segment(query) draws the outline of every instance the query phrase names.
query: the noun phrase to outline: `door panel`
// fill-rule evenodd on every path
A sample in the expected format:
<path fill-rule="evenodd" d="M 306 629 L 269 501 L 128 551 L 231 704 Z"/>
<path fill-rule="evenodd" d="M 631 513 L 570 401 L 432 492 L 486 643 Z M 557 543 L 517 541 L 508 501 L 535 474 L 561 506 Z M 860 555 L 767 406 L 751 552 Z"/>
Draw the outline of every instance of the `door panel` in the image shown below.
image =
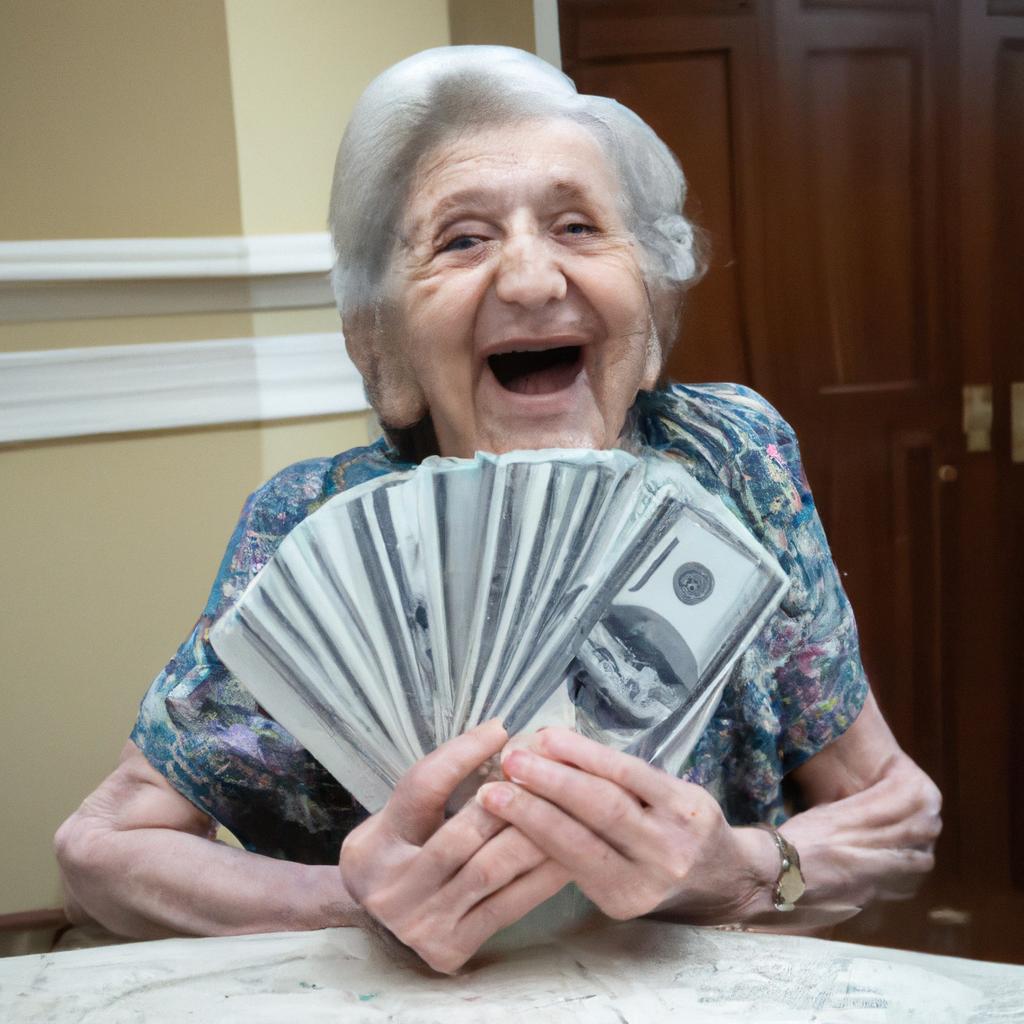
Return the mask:
<path fill-rule="evenodd" d="M 774 320 L 796 326 L 781 356 L 799 369 L 793 400 L 802 405 L 814 392 L 824 399 L 827 389 L 904 389 L 909 385 L 941 385 L 953 377 L 939 332 L 936 305 L 942 268 L 935 210 L 939 155 L 934 111 L 939 84 L 935 71 L 936 26 L 928 11 L 911 14 L 886 10 L 832 13 L 809 11 L 795 0 L 772 4 L 775 58 L 769 63 L 773 98 L 768 119 L 777 142 L 769 150 L 768 175 L 788 184 L 766 210 L 771 234 L 791 237 L 777 281 Z M 817 418 L 827 417 L 827 410 L 819 404 Z"/>
<path fill-rule="evenodd" d="M 806 112 L 805 157 L 811 191 L 808 213 L 813 217 L 813 284 L 821 335 L 820 387 L 840 387 L 918 380 L 927 366 L 927 303 L 920 271 L 921 193 L 917 187 L 920 152 L 920 68 L 911 51 L 843 49 L 807 52 L 800 105 Z"/>

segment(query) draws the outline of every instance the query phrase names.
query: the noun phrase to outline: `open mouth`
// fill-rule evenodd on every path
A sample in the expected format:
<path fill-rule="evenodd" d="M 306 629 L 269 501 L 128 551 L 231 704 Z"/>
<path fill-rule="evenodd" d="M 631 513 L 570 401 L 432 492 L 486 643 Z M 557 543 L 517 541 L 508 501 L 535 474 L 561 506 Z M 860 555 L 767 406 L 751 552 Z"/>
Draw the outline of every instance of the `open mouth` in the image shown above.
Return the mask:
<path fill-rule="evenodd" d="M 504 352 L 490 356 L 487 361 L 492 372 L 501 386 L 511 392 L 526 395 L 541 395 L 554 393 L 569 388 L 582 369 L 582 346 L 566 346 L 553 349 Z"/>

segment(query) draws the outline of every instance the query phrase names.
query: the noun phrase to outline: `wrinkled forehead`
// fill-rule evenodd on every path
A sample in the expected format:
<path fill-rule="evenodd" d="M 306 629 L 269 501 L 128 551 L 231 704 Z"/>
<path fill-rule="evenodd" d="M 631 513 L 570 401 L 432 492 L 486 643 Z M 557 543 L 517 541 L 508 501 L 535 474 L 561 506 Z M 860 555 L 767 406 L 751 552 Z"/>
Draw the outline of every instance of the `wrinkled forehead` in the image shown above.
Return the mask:
<path fill-rule="evenodd" d="M 479 210 L 501 216 L 522 205 L 538 211 L 570 209 L 624 222 L 624 196 L 620 178 L 596 136 L 584 126 L 567 118 L 526 120 L 509 125 L 480 127 L 450 135 L 421 156 L 412 174 L 403 213 L 403 236 L 411 241 L 458 212 Z"/>

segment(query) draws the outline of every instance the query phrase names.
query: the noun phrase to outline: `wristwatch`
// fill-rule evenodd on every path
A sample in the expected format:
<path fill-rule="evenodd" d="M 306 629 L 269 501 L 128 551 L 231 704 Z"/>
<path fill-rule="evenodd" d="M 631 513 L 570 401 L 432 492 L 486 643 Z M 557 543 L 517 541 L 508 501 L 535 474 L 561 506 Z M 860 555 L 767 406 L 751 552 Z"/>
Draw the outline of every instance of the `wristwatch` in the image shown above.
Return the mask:
<path fill-rule="evenodd" d="M 757 826 L 771 833 L 780 854 L 780 872 L 775 884 L 772 895 L 774 909 L 781 912 L 788 912 L 794 909 L 796 903 L 805 892 L 806 884 L 801 870 L 799 854 L 794 845 L 770 825 L 759 823 Z"/>

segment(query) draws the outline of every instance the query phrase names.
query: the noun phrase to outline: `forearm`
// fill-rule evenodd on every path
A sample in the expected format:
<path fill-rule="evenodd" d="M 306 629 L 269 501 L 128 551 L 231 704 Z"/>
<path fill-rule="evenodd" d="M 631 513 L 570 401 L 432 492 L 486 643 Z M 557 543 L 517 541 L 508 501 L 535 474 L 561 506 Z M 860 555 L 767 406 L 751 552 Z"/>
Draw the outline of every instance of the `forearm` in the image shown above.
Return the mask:
<path fill-rule="evenodd" d="M 781 831 L 798 849 L 808 887 L 796 910 L 813 923 L 839 923 L 873 901 L 906 899 L 913 895 L 934 865 L 934 846 L 941 829 L 941 795 L 925 774 L 903 754 L 878 782 L 858 793 L 835 801 L 817 805 L 787 821 Z"/>
<path fill-rule="evenodd" d="M 160 828 L 143 828 L 124 831 L 97 829 L 90 834 L 88 823 L 73 822 L 57 843 L 64 878 L 69 914 L 74 921 L 86 917 L 119 934 L 135 938 L 154 938 L 172 935 L 220 935 L 283 930 L 306 930 L 357 923 L 362 915 L 346 891 L 337 866 L 308 866 L 255 855 L 197 835 Z"/>
<path fill-rule="evenodd" d="M 720 859 L 717 876 L 696 896 L 689 893 L 661 914 L 699 924 L 734 924 L 792 930 L 826 927 L 855 915 L 862 907 L 875 900 L 905 898 L 913 894 L 933 865 L 933 848 L 940 829 L 940 797 L 935 787 L 913 762 L 901 755 L 890 765 L 877 782 L 854 794 L 815 806 L 789 819 L 779 830 L 797 848 L 807 887 L 795 910 L 785 913 L 774 910 L 772 896 L 780 868 L 780 856 L 768 831 L 754 828 L 731 829 L 732 855 Z"/>

